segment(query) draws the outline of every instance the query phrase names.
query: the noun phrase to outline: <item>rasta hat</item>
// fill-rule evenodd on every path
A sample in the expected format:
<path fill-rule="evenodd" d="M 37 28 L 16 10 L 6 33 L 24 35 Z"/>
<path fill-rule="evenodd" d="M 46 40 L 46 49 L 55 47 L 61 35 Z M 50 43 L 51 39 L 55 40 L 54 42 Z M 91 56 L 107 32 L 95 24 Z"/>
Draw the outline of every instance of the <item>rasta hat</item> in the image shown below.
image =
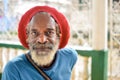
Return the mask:
<path fill-rule="evenodd" d="M 55 20 L 59 26 L 61 34 L 59 46 L 59 49 L 65 47 L 67 45 L 70 35 L 70 27 L 66 18 L 63 14 L 54 8 L 49 6 L 36 6 L 30 9 L 22 16 L 18 26 L 18 36 L 20 41 L 25 48 L 29 49 L 28 43 L 26 41 L 27 38 L 26 31 L 27 24 L 29 23 L 31 19 L 36 13 L 41 12 L 46 12 L 50 14 Z"/>

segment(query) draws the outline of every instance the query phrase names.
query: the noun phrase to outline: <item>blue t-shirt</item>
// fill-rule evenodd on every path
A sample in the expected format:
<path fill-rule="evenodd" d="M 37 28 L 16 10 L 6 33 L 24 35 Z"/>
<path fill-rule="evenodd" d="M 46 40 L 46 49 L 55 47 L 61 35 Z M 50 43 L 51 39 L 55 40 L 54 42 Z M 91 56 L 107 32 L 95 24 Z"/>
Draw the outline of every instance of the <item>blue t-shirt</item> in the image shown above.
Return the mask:
<path fill-rule="evenodd" d="M 26 54 L 23 54 L 19 56 L 12 60 L 8 62 L 4 69 L 2 76 L 2 80 L 44 80 L 44 79 L 40 74 L 27 59 L 25 55 Z M 44 69 L 42 70 L 53 80 L 70 80 L 71 74 L 72 69 L 75 63 L 76 63 L 77 57 L 77 52 L 71 48 L 63 48 L 65 49 L 61 49 L 57 51 L 56 55 L 56 59 L 54 63 L 50 68 Z"/>

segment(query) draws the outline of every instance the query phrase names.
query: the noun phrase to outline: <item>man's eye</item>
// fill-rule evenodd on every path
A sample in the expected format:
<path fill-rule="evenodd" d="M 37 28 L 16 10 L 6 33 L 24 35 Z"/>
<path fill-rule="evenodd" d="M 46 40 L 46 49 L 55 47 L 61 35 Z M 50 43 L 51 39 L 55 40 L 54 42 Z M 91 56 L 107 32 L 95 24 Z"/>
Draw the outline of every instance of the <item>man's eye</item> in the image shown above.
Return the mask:
<path fill-rule="evenodd" d="M 31 32 L 32 37 L 33 36 L 36 36 L 37 34 L 37 32 Z"/>
<path fill-rule="evenodd" d="M 54 31 L 47 31 L 46 34 L 48 36 L 50 36 L 54 34 Z"/>
<path fill-rule="evenodd" d="M 48 31 L 47 34 L 52 34 L 52 31 Z"/>

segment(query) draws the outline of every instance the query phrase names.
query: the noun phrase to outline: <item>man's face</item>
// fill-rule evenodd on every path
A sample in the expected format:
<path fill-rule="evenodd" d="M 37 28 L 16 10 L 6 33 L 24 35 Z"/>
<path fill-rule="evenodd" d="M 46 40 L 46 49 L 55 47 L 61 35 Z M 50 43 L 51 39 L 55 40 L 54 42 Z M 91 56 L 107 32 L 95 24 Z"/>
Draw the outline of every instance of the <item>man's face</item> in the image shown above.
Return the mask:
<path fill-rule="evenodd" d="M 42 66 L 50 64 L 54 58 L 54 57 L 59 45 L 59 37 L 57 36 L 56 29 L 56 24 L 54 20 L 49 14 L 42 12 L 41 13 L 37 13 L 32 19 L 29 25 L 29 27 L 27 27 L 28 35 L 27 41 L 30 49 L 32 58 L 34 61 L 35 62 L 39 65 Z"/>

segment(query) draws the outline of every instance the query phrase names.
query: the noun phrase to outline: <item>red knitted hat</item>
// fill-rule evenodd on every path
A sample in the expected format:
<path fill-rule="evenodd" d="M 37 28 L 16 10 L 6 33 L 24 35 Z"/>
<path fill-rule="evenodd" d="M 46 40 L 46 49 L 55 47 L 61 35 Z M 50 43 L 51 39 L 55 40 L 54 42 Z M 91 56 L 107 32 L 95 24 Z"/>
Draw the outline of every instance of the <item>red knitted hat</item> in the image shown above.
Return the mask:
<path fill-rule="evenodd" d="M 62 34 L 60 40 L 59 49 L 65 47 L 67 45 L 70 35 L 70 27 L 67 21 L 67 20 L 63 14 L 56 10 L 56 9 L 49 6 L 36 6 L 32 8 L 27 11 L 22 17 L 19 23 L 18 30 L 18 36 L 20 40 L 20 41 L 25 48 L 29 49 L 29 47 L 27 43 L 26 42 L 26 37 L 27 39 L 26 32 L 26 27 L 32 17 L 38 12 L 42 11 L 43 12 L 47 12 L 51 14 L 58 24 L 60 28 L 61 34 Z"/>

